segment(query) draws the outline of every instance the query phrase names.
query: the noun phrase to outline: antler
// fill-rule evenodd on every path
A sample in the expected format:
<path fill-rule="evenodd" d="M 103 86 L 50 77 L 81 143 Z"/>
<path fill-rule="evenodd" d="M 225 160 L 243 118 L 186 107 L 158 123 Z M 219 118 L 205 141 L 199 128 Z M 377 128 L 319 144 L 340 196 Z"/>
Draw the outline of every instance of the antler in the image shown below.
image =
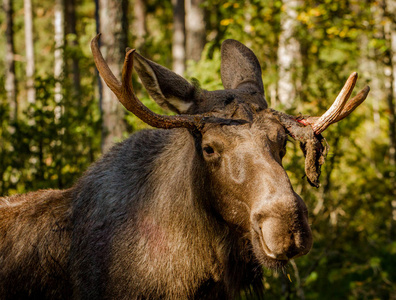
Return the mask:
<path fill-rule="evenodd" d="M 96 66 L 101 76 L 110 89 L 112 90 L 122 104 L 126 109 L 134 114 L 143 121 L 152 127 L 168 129 L 175 128 L 184 128 L 195 129 L 200 128 L 207 123 L 217 123 L 227 125 L 237 125 L 247 122 L 243 120 L 235 120 L 204 116 L 205 115 L 180 115 L 170 116 L 157 114 L 148 109 L 135 95 L 131 80 L 133 67 L 133 54 L 136 50 L 127 49 L 122 72 L 122 83 L 115 77 L 102 55 L 99 48 L 98 42 L 100 35 L 99 33 L 91 42 L 91 48 Z"/>
<path fill-rule="evenodd" d="M 321 172 L 320 168 L 323 163 L 327 153 L 328 148 L 321 134 L 328 126 L 345 118 L 365 100 L 370 90 L 368 86 L 364 88 L 353 98 L 347 102 L 355 85 L 358 76 L 354 71 L 349 77 L 344 86 L 331 107 L 320 117 L 296 118 L 287 114 L 273 110 L 273 114 L 276 115 L 287 131 L 293 138 L 299 141 L 305 156 L 305 170 L 309 183 L 315 187 L 319 187 L 319 177 Z"/>
<path fill-rule="evenodd" d="M 350 75 L 341 91 L 332 105 L 321 117 L 311 117 L 298 121 L 306 125 L 310 124 L 316 135 L 320 134 L 332 124 L 337 122 L 348 116 L 352 112 L 365 100 L 370 90 L 369 86 L 367 86 L 361 90 L 358 94 L 349 101 L 348 100 L 353 90 L 358 77 L 358 74 L 355 72 Z"/>
<path fill-rule="evenodd" d="M 125 108 L 134 114 L 143 121 L 151 126 L 159 128 L 175 128 L 179 127 L 192 128 L 196 128 L 196 123 L 200 121 L 191 116 L 165 116 L 154 113 L 145 106 L 142 103 L 137 97 L 134 92 L 131 79 L 133 67 L 133 54 L 135 50 L 128 50 L 125 57 L 122 73 L 122 83 L 120 83 L 114 75 L 105 61 L 100 51 L 98 43 L 100 35 L 99 33 L 91 42 L 91 47 L 95 63 L 100 74 L 107 85 L 114 93 Z"/>

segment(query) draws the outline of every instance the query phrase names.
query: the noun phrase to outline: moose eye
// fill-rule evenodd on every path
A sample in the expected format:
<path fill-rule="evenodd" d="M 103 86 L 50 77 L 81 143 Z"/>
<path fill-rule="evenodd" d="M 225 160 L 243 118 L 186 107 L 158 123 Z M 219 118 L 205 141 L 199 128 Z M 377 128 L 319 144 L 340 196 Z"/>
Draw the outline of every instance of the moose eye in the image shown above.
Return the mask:
<path fill-rule="evenodd" d="M 203 141 L 202 146 L 202 153 L 206 160 L 213 162 L 217 161 L 221 156 L 222 151 L 223 153 L 224 146 L 222 142 L 217 140 L 211 139 L 212 140 L 207 140 Z"/>
<path fill-rule="evenodd" d="M 205 146 L 203 149 L 203 150 L 206 155 L 210 155 L 214 154 L 214 150 L 213 148 L 209 146 Z"/>

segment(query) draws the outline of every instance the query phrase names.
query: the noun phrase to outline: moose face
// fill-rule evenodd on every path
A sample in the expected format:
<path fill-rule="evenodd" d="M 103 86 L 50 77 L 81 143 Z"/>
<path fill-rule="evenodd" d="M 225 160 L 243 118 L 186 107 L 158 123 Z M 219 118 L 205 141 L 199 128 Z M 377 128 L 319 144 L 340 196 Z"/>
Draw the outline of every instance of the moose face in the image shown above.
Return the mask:
<path fill-rule="evenodd" d="M 259 63 L 253 52 L 242 44 L 234 40 L 225 40 L 222 45 L 221 77 L 225 90 L 219 91 L 207 91 L 199 89 L 180 76 L 130 50 L 126 54 L 121 84 L 110 71 L 99 50 L 97 43 L 98 35 L 92 42 L 92 49 L 97 67 L 104 80 L 125 107 L 151 126 L 167 129 L 174 128 L 187 128 L 195 140 L 196 150 L 206 171 L 205 176 L 208 183 L 211 196 L 211 203 L 223 220 L 243 237 L 249 236 L 256 258 L 267 267 L 276 268 L 284 266 L 289 259 L 308 253 L 312 246 L 312 234 L 309 226 L 307 209 L 302 199 L 294 191 L 282 164 L 288 134 L 300 142 L 306 158 L 305 168 L 308 180 L 313 186 L 318 186 L 318 179 L 325 154 L 325 150 L 320 133 L 331 124 L 344 118 L 365 99 L 369 91 L 368 86 L 346 104 L 356 81 L 358 75 L 353 72 L 331 108 L 320 118 L 299 119 L 267 108 Z M 177 113 L 177 116 L 161 116 L 150 111 L 136 98 L 131 83 L 131 74 L 134 67 L 146 89 L 158 104 Z"/>
<path fill-rule="evenodd" d="M 294 192 L 288 177 L 282 165 L 282 159 L 286 153 L 287 134 L 281 123 L 267 109 L 254 114 L 248 110 L 248 106 L 243 104 L 239 109 L 243 114 L 253 116 L 252 121 L 246 124 L 231 126 L 212 125 L 202 133 L 201 148 L 211 185 L 215 208 L 225 221 L 233 228 L 245 235 L 250 235 L 255 255 L 261 263 L 270 268 L 278 268 L 286 264 L 289 259 L 308 253 L 312 245 L 312 236 L 308 221 L 307 209 L 302 199 Z"/>

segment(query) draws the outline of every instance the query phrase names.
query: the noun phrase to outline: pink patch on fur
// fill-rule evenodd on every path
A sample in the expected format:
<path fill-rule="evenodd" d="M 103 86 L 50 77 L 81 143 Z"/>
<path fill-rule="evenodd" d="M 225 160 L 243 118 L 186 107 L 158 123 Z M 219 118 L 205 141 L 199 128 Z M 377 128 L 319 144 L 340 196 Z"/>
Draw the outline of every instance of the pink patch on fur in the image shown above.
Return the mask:
<path fill-rule="evenodd" d="M 169 248 L 167 241 L 166 234 L 162 227 L 157 224 L 154 219 L 147 217 L 140 223 L 139 230 L 142 235 L 146 240 L 148 244 L 148 249 L 151 249 L 150 253 L 154 255 L 158 255 L 163 253 L 168 252 Z"/>
<path fill-rule="evenodd" d="M 304 125 L 305 126 L 307 126 L 311 124 L 305 119 L 296 119 L 296 121 Z"/>

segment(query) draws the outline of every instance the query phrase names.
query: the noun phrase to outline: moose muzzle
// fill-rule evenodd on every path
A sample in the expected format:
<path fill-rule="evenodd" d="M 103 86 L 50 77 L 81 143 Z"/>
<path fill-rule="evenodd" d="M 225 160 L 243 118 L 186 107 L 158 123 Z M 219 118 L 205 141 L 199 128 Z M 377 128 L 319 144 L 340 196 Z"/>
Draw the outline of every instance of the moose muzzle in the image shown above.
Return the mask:
<path fill-rule="evenodd" d="M 275 197 L 270 200 L 263 201 L 259 207 L 252 211 L 253 243 L 255 252 L 262 252 L 259 257 L 263 255 L 267 258 L 279 261 L 283 261 L 287 262 L 290 259 L 307 254 L 310 250 L 313 242 L 311 230 L 308 221 L 308 215 L 306 206 L 302 199 L 293 192 L 288 196 Z"/>

